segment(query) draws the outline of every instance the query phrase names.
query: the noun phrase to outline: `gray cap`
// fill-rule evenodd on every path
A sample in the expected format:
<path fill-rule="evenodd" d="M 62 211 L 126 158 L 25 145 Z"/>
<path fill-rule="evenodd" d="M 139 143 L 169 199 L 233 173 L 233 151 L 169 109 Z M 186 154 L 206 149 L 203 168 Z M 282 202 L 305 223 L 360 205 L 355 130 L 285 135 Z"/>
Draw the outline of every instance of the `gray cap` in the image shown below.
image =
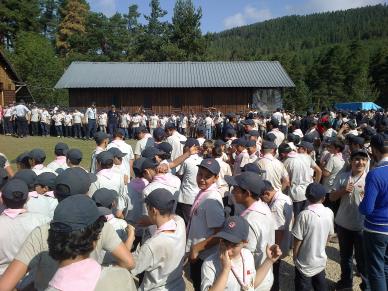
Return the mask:
<path fill-rule="evenodd" d="M 58 176 L 53 173 L 49 172 L 44 172 L 37 176 L 35 180 L 35 185 L 39 185 L 46 186 L 50 189 L 54 189 L 55 187 L 55 182 L 57 177 Z"/>
<path fill-rule="evenodd" d="M 19 171 L 13 176 L 13 177 L 24 181 L 28 186 L 29 188 L 33 186 L 37 177 L 36 173 L 33 171 L 29 169 L 24 169 Z"/>
<path fill-rule="evenodd" d="M 121 158 L 127 155 L 128 154 L 124 153 L 119 149 L 115 147 L 113 147 L 109 149 L 108 152 L 109 152 L 116 158 Z"/>
<path fill-rule="evenodd" d="M 68 151 L 66 154 L 67 159 L 72 160 L 82 160 L 83 156 L 81 151 L 80 150 L 76 148 L 73 148 L 69 150 Z"/>
<path fill-rule="evenodd" d="M 108 151 L 104 151 L 100 153 L 96 156 L 97 163 L 98 161 L 100 164 L 104 164 L 113 163 L 114 157 L 112 153 Z"/>
<path fill-rule="evenodd" d="M 29 152 L 29 158 L 33 160 L 38 161 L 45 160 L 46 156 L 45 152 L 41 149 L 34 149 Z"/>
<path fill-rule="evenodd" d="M 81 168 L 76 167 L 72 168 L 68 168 L 57 176 L 55 182 L 55 190 L 56 194 L 60 196 L 65 197 L 78 194 L 86 194 L 89 190 L 90 186 L 92 182 L 91 175 Z M 66 193 L 59 193 L 57 190 L 60 185 L 66 186 L 70 190 Z"/>
<path fill-rule="evenodd" d="M 164 154 L 164 152 L 160 150 L 160 149 L 153 146 L 150 146 L 146 148 L 141 152 L 141 156 L 148 159 L 153 159 L 158 155 Z"/>
<path fill-rule="evenodd" d="M 96 190 L 93 195 L 92 198 L 96 203 L 97 205 L 102 206 L 107 208 L 111 208 L 112 203 L 117 199 L 118 195 L 118 194 L 116 191 L 105 188 L 101 188 L 97 190 Z"/>
<path fill-rule="evenodd" d="M 55 155 L 60 156 L 66 156 L 66 154 L 69 149 L 68 145 L 64 143 L 60 142 L 58 143 L 57 143 L 54 150 L 55 154 Z"/>
<path fill-rule="evenodd" d="M 251 172 L 255 173 L 259 175 L 266 173 L 266 171 L 261 169 L 256 163 L 247 163 L 249 164 L 245 164 L 244 167 L 241 168 L 242 172 Z"/>
<path fill-rule="evenodd" d="M 53 219 L 50 225 L 50 230 L 55 230 L 53 231 L 67 233 L 83 229 L 91 225 L 101 216 L 99 211 L 95 203 L 91 198 L 86 195 L 75 195 L 67 198 L 60 202 L 55 209 Z"/>
<path fill-rule="evenodd" d="M 301 147 L 309 151 L 315 150 L 314 149 L 314 147 L 312 143 L 305 141 L 301 141 L 300 143 L 295 146 L 300 147 Z"/>
<path fill-rule="evenodd" d="M 100 131 L 96 133 L 95 132 L 94 140 L 95 140 L 97 144 L 101 144 L 104 140 L 109 138 L 108 134 L 105 133 L 101 131 Z"/>
<path fill-rule="evenodd" d="M 220 166 L 217 160 L 216 160 L 212 158 L 207 158 L 209 159 L 203 159 L 199 166 L 198 167 L 206 168 L 208 170 L 215 175 L 218 175 L 220 171 Z"/>
<path fill-rule="evenodd" d="M 231 216 L 225 220 L 222 230 L 215 235 L 215 237 L 218 237 L 233 243 L 239 243 L 248 239 L 249 229 L 249 224 L 246 219 L 240 216 Z"/>
<path fill-rule="evenodd" d="M 309 184 L 306 189 L 306 198 L 321 199 L 326 196 L 326 191 L 325 187 L 321 184 L 317 183 L 314 182 L 314 183 Z"/>
<path fill-rule="evenodd" d="M 277 145 L 273 142 L 269 141 L 263 141 L 262 144 L 262 148 L 265 149 L 277 149 Z"/>

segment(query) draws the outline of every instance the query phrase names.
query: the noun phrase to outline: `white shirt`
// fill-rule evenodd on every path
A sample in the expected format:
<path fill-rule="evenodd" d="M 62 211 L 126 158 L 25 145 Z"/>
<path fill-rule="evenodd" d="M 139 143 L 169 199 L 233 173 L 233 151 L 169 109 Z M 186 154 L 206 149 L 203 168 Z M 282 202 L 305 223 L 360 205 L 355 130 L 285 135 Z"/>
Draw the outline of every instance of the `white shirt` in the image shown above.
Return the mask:
<path fill-rule="evenodd" d="M 150 118 L 150 128 L 155 128 L 159 125 L 158 124 L 159 119 L 157 115 L 152 115 Z"/>
<path fill-rule="evenodd" d="M 88 119 L 96 119 L 97 113 L 96 108 L 92 108 L 90 107 L 86 109 L 85 115 L 86 115 Z"/>
<path fill-rule="evenodd" d="M 285 135 L 277 128 L 272 129 L 269 133 L 268 131 L 268 135 L 270 133 L 276 136 L 276 140 L 275 138 L 274 142 L 279 148 L 279 146 L 285 139 Z"/>
<path fill-rule="evenodd" d="M 72 124 L 72 116 L 71 114 L 68 114 L 64 115 L 64 125 L 67 126 L 71 126 Z"/>
<path fill-rule="evenodd" d="M 134 159 L 134 156 L 131 145 L 127 144 L 125 141 L 121 140 L 113 140 L 112 142 L 108 144 L 107 149 L 108 150 L 113 147 L 117 148 L 122 152 L 127 154 L 123 157 L 121 166 L 123 169 L 125 174 L 129 177 L 131 177 L 131 170 L 130 161 Z"/>
<path fill-rule="evenodd" d="M 313 204 L 299 214 L 296 220 L 292 233 L 295 238 L 302 241 L 297 258 L 295 260 L 295 265 L 298 270 L 307 277 L 311 277 L 319 273 L 325 269 L 327 260 L 327 256 L 325 250 L 327 240 L 329 236 L 334 234 L 334 226 L 333 222 L 334 218 L 334 214 L 329 208 L 325 207 L 321 204 Z"/>
<path fill-rule="evenodd" d="M 80 112 L 77 112 L 73 113 L 73 122 L 76 124 L 80 124 L 82 119 L 84 115 Z"/>
<path fill-rule="evenodd" d="M 30 111 L 26 106 L 22 104 L 19 104 L 14 107 L 13 114 L 17 116 L 18 117 L 25 117 Z"/>
<path fill-rule="evenodd" d="M 149 138 L 153 138 L 152 137 L 150 134 L 146 134 L 141 140 L 139 140 L 136 142 L 134 154 L 140 156 L 141 156 L 142 151 L 146 148 L 147 144 Z"/>
<path fill-rule="evenodd" d="M 281 190 L 282 188 L 282 179 L 288 178 L 288 173 L 282 162 L 281 162 L 270 154 L 266 154 L 265 156 L 258 161 L 258 165 L 261 169 L 266 171 L 266 172 L 262 174 L 263 179 L 270 181 L 275 190 Z"/>
<path fill-rule="evenodd" d="M 177 174 L 182 176 L 182 181 L 180 189 L 178 198 L 178 202 L 192 205 L 200 189 L 198 187 L 196 179 L 197 174 L 198 170 L 198 166 L 203 159 L 196 154 L 191 156 L 184 161 Z"/>
<path fill-rule="evenodd" d="M 184 142 L 188 139 L 175 130 L 172 135 L 167 138 L 167 142 L 172 146 L 171 159 L 172 160 L 174 160 L 183 154 L 183 147 L 184 145 L 180 142 Z M 177 170 L 179 170 L 179 167 L 177 167 Z"/>
<path fill-rule="evenodd" d="M 37 194 L 33 196 L 30 196 L 26 204 L 26 207 L 30 213 L 38 213 L 47 217 L 51 219 L 53 218 L 54 212 L 55 209 L 58 204 L 58 200 L 57 199 L 52 197 L 39 194 L 35 193 Z"/>
<path fill-rule="evenodd" d="M 39 120 L 39 109 L 37 108 L 33 108 L 31 111 L 31 122 L 38 122 Z"/>

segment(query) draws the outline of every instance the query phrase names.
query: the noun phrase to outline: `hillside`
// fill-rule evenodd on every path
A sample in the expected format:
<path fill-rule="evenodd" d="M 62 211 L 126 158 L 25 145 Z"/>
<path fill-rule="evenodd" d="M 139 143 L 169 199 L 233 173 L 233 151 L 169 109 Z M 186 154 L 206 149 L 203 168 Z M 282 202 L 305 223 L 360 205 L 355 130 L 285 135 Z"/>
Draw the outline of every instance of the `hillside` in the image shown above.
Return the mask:
<path fill-rule="evenodd" d="M 237 56 L 252 58 L 250 57 L 278 54 L 286 52 L 312 49 L 319 48 L 323 46 L 346 43 L 350 41 L 359 40 L 376 40 L 388 39 L 388 5 L 377 5 L 343 11 L 330 12 L 300 16 L 288 16 L 250 25 L 227 30 L 220 33 L 207 35 L 210 41 L 208 49 L 210 54 L 217 58 L 223 59 L 228 58 L 233 58 Z"/>

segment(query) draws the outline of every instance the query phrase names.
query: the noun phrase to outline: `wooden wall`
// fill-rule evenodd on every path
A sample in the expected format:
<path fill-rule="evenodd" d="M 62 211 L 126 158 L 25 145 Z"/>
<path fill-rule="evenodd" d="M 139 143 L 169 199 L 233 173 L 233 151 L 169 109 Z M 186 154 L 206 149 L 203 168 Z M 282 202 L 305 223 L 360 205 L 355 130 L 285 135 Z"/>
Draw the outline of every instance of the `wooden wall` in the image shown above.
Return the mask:
<path fill-rule="evenodd" d="M 15 101 L 15 85 L 11 78 L 9 76 L 5 69 L 1 66 L 0 67 L 0 83 L 2 83 L 3 92 L 1 92 L 1 85 L 0 88 L 0 105 L 10 104 L 8 103 Z"/>
<path fill-rule="evenodd" d="M 208 108 L 213 107 L 222 112 L 230 112 L 249 111 L 248 106 L 251 102 L 253 89 L 249 88 L 162 88 L 148 89 L 137 88 L 107 89 L 109 88 L 99 89 L 92 88 L 90 89 L 69 89 L 69 107 L 88 107 L 94 100 L 97 104 L 98 108 L 106 108 L 113 104 L 122 109 L 131 112 L 136 112 L 142 107 L 148 110 L 161 114 L 165 113 L 178 112 L 190 113 L 191 111 L 196 112 L 202 112 Z"/>

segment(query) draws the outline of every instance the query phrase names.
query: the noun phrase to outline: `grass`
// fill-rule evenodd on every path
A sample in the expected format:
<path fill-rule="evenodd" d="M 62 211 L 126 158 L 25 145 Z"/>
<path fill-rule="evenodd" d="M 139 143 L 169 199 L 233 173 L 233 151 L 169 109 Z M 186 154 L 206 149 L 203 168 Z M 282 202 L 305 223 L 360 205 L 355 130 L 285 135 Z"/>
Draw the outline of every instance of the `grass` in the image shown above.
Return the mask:
<path fill-rule="evenodd" d="M 72 138 L 42 137 L 37 137 L 17 138 L 8 136 L 0 135 L 0 152 L 6 155 L 12 166 L 15 171 L 16 169 L 15 159 L 18 155 L 26 151 L 29 151 L 35 148 L 40 148 L 45 151 L 47 157 L 46 158 L 45 165 L 46 165 L 55 159 L 54 150 L 55 145 L 59 142 L 63 142 L 67 144 L 71 148 L 77 148 L 81 150 L 83 154 L 83 159 L 80 165 L 88 169 L 90 166 L 90 160 L 91 154 L 95 148 L 96 145 L 94 141 L 88 140 L 81 140 Z M 128 140 L 127 143 L 131 145 L 134 150 L 135 140 Z"/>

